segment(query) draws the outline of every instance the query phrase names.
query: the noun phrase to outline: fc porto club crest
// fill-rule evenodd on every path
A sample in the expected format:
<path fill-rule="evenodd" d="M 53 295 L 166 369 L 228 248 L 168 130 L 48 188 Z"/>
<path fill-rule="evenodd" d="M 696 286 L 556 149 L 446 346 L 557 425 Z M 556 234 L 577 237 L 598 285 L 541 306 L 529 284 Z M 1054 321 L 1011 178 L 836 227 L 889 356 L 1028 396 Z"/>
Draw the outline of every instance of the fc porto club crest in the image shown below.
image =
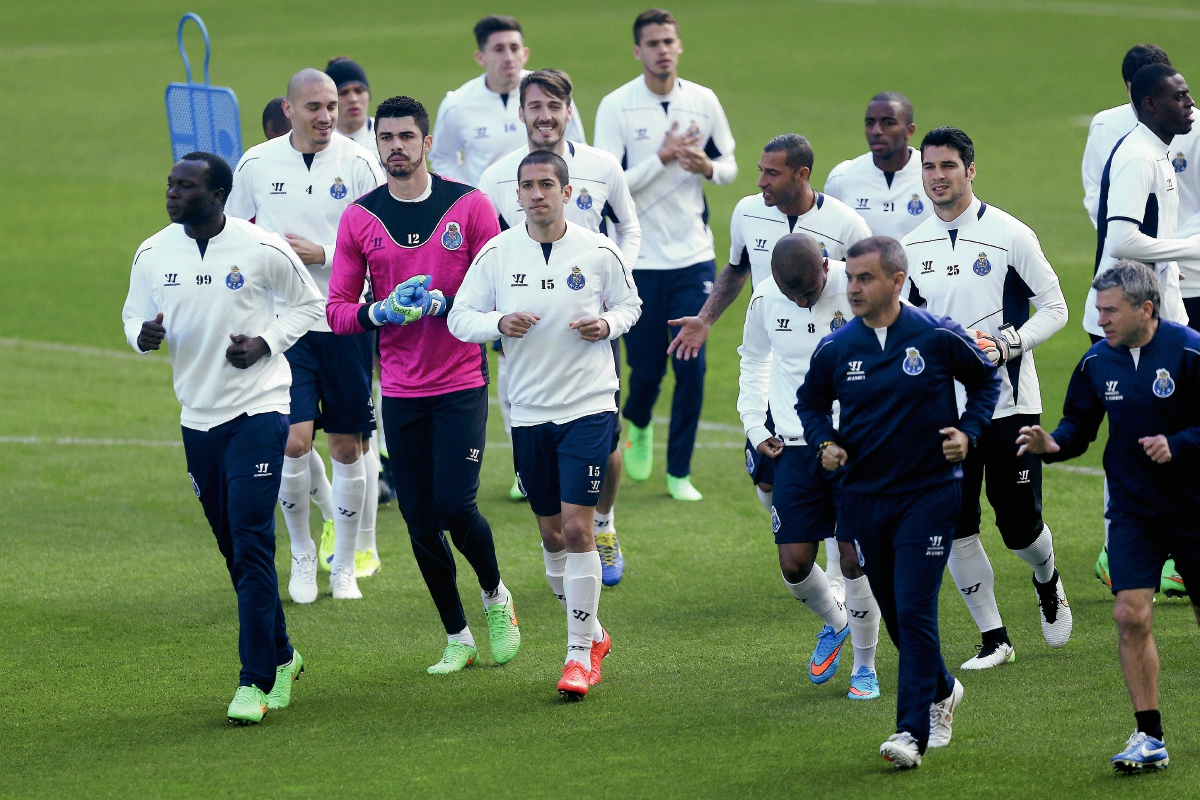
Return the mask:
<path fill-rule="evenodd" d="M 585 279 L 579 267 L 572 267 L 571 272 L 567 279 L 567 284 L 570 289 L 578 291 L 584 287 L 585 283 Z"/>
<path fill-rule="evenodd" d="M 827 250 L 826 246 L 824 242 L 820 242 L 819 244 L 822 254 L 825 258 L 829 258 L 829 254 Z"/>
<path fill-rule="evenodd" d="M 1181 173 L 1185 171 L 1187 167 L 1187 160 L 1182 152 L 1177 152 L 1176 156 L 1171 162 L 1175 172 L 1177 173 Z"/>
<path fill-rule="evenodd" d="M 593 199 L 586 189 L 581 189 L 576 201 L 577 206 L 582 210 L 588 210 L 592 208 L 593 203 Z"/>
<path fill-rule="evenodd" d="M 1171 377 L 1167 369 L 1158 369 L 1156 372 L 1156 378 L 1153 385 L 1153 393 L 1160 398 L 1166 398 L 1171 396 L 1175 389 L 1175 383 Z"/>
<path fill-rule="evenodd" d="M 914 194 L 907 205 L 907 210 L 910 215 L 917 216 L 921 215 L 924 210 L 923 202 L 920 199 L 919 195 Z"/>
<path fill-rule="evenodd" d="M 335 199 L 339 200 L 344 198 L 347 194 L 347 189 L 341 178 L 336 178 L 329 191 L 330 195 Z"/>
<path fill-rule="evenodd" d="M 775 507 L 772 504 L 771 511 L 771 524 L 773 533 L 778 533 L 781 527 L 781 522 Z"/>
<path fill-rule="evenodd" d="M 458 250 L 463 245 L 463 238 L 459 223 L 451 221 L 447 223 L 446 228 L 441 238 L 441 242 L 446 249 L 452 251 Z"/>
<path fill-rule="evenodd" d="M 991 270 L 992 266 L 987 258 L 986 253 L 981 252 L 978 258 L 973 265 L 973 269 L 974 273 L 981 277 L 989 274 Z"/>
<path fill-rule="evenodd" d="M 829 326 L 831 332 L 835 331 L 846 324 L 846 321 L 842 312 L 839 310 L 834 312 L 834 316 Z"/>
<path fill-rule="evenodd" d="M 232 266 L 230 272 L 225 279 L 225 283 L 228 288 L 232 290 L 240 289 L 244 284 L 244 277 L 241 275 L 237 266 Z"/>
<path fill-rule="evenodd" d="M 754 473 L 754 463 L 753 452 L 751 448 L 747 447 L 745 451 L 745 458 L 746 470 L 752 477 Z"/>
<path fill-rule="evenodd" d="M 906 348 L 906 357 L 902 366 L 905 373 L 912 376 L 919 375 L 925 369 L 925 363 L 917 348 L 913 347 Z"/>

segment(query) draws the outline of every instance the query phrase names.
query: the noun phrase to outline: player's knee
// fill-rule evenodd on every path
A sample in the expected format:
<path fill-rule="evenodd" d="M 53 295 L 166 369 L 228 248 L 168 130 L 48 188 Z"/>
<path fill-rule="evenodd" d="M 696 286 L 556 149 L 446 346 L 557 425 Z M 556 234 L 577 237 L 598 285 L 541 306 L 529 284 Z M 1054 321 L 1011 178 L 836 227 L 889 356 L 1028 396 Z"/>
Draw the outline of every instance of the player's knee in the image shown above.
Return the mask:
<path fill-rule="evenodd" d="M 1152 613 L 1150 604 L 1141 602 L 1140 598 L 1129 597 L 1123 593 L 1118 593 L 1117 599 L 1114 605 L 1113 617 L 1118 629 L 1122 634 L 1137 635 L 1145 635 L 1150 632 L 1152 621 Z"/>
<path fill-rule="evenodd" d="M 286 456 L 292 458 L 299 458 L 307 455 L 312 448 L 312 440 L 295 434 L 289 434 L 285 449 Z"/>
<path fill-rule="evenodd" d="M 457 532 L 468 530 L 474 523 L 479 516 L 477 505 L 473 504 L 451 504 L 439 505 L 436 509 L 436 513 L 441 529 L 446 531 Z"/>
<path fill-rule="evenodd" d="M 788 583 L 795 584 L 802 582 L 808 578 L 814 565 L 814 561 L 798 557 L 794 555 L 780 553 L 780 566 L 783 576 Z"/>

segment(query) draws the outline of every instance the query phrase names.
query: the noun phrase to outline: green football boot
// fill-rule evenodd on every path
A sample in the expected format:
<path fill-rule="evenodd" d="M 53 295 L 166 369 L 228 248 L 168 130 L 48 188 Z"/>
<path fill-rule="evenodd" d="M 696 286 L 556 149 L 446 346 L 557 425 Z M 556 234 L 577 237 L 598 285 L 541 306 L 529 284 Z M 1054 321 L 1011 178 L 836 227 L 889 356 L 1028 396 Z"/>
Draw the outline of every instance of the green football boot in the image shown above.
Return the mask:
<path fill-rule="evenodd" d="M 694 488 L 690 481 L 690 476 L 677 477 L 667 474 L 667 487 L 670 494 L 675 500 L 684 501 L 698 501 L 703 499 L 702 494 Z"/>
<path fill-rule="evenodd" d="M 248 725 L 260 723 L 268 709 L 267 696 L 255 686 L 240 686 L 228 708 L 227 716 L 230 723 L 238 725 Z"/>
<path fill-rule="evenodd" d="M 520 480 L 519 476 L 514 475 L 514 481 L 508 493 L 509 498 L 514 501 L 522 501 L 528 499 Z"/>
<path fill-rule="evenodd" d="M 298 651 L 294 649 L 293 657 L 289 662 L 277 667 L 275 683 L 270 693 L 266 694 L 267 707 L 271 710 L 279 710 L 289 706 L 293 682 L 299 679 L 304 670 L 303 660 Z"/>
<path fill-rule="evenodd" d="M 624 456 L 625 467 L 630 477 L 636 481 L 645 481 L 650 477 L 653 466 L 653 422 L 649 422 L 644 429 L 630 423 L 630 437 L 626 445 Z"/>
<path fill-rule="evenodd" d="M 1169 598 L 1179 598 L 1188 596 L 1188 590 L 1184 585 L 1183 580 L 1177 572 L 1174 559 L 1168 559 L 1165 563 L 1161 573 L 1160 586 L 1160 591 Z"/>
<path fill-rule="evenodd" d="M 325 520 L 323 524 L 323 531 L 319 547 L 318 560 L 321 569 L 326 572 L 330 572 L 334 555 L 335 534 L 333 520 Z"/>
<path fill-rule="evenodd" d="M 427 668 L 427 674 L 449 674 L 461 671 L 473 664 L 478 656 L 477 648 L 457 642 L 450 642 L 445 649 L 442 659 L 437 663 Z"/>
<path fill-rule="evenodd" d="M 1102 581 L 1110 590 L 1112 586 L 1111 578 L 1109 574 L 1109 568 L 1107 548 L 1105 547 L 1099 555 L 1095 564 L 1095 574 L 1098 580 Z"/>
<path fill-rule="evenodd" d="M 520 647 L 521 637 L 513 602 L 511 595 L 507 602 L 502 604 L 498 603 L 485 608 L 488 625 L 490 645 L 494 661 L 498 664 L 506 664 L 514 658 Z"/>
<path fill-rule="evenodd" d="M 375 550 L 355 550 L 355 578 L 369 577 L 379 572 L 381 568 L 381 562 Z"/>

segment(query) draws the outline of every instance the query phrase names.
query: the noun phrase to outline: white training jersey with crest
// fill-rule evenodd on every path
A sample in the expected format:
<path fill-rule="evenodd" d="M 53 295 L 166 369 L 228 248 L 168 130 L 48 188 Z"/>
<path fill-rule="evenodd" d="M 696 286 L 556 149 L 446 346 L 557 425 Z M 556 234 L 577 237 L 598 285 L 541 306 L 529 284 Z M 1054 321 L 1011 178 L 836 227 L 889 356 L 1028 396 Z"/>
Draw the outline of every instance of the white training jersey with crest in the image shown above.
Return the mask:
<path fill-rule="evenodd" d="M 887 236 L 899 241 L 932 213 L 932 204 L 924 192 L 922 178 L 921 153 L 909 146 L 909 157 L 904 167 L 897 172 L 886 172 L 876 167 L 871 152 L 841 163 L 831 169 L 824 186 L 825 194 L 840 200 L 865 219 L 873 236 Z"/>

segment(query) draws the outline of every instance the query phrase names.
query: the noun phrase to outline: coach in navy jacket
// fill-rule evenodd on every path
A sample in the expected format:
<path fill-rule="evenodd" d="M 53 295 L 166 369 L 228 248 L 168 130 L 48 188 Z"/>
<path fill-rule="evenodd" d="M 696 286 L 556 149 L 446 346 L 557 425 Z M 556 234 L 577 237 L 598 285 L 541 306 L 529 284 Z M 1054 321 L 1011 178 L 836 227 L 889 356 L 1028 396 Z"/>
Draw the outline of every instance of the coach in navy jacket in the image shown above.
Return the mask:
<path fill-rule="evenodd" d="M 1095 439 L 1103 417 L 1108 414 L 1110 430 L 1103 461 L 1111 495 L 1106 515 L 1110 521 L 1108 553 L 1122 668 L 1135 711 L 1137 729 L 1124 750 L 1112 759 L 1115 768 L 1129 770 L 1167 766 L 1157 691 L 1158 656 L 1152 633 L 1152 604 L 1166 559 L 1174 556 L 1176 568 L 1196 603 L 1200 573 L 1200 332 L 1159 318 L 1160 294 L 1154 270 L 1139 262 L 1121 261 L 1093 281 L 1099 318 L 1106 337 L 1088 350 L 1070 380 L 1062 421 L 1051 434 L 1036 426 L 1022 428 L 1016 444 L 1052 463 L 1082 455 Z"/>
<path fill-rule="evenodd" d="M 899 650 L 897 733 L 881 746 L 881 755 L 901 768 L 918 766 L 926 747 L 944 746 L 950 740 L 952 712 L 962 696 L 962 685 L 950 675 L 941 657 L 937 623 L 937 599 L 960 507 L 961 462 L 990 420 L 999 397 L 1001 381 L 996 369 L 957 323 L 899 302 L 907 266 L 902 247 L 891 238 L 875 237 L 859 242 L 847 252 L 848 299 L 856 318 L 823 340 L 814 354 L 796 406 L 809 443 L 817 447 L 825 469 L 845 468 L 837 526 L 855 540 L 890 635 Z M 966 411 L 960 418 L 955 395 L 955 380 L 967 388 Z M 833 401 L 840 402 L 840 431 L 832 426 Z"/>

